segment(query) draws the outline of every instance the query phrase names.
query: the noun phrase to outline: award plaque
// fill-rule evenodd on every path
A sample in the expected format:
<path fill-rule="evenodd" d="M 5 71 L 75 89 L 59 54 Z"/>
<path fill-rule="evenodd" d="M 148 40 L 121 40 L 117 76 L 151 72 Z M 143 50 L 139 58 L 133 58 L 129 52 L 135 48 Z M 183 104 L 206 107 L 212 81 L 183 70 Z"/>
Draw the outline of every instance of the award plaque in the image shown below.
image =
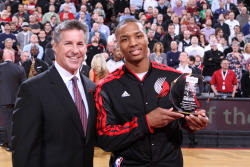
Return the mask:
<path fill-rule="evenodd" d="M 176 112 L 178 112 L 187 115 L 193 114 L 193 115 L 197 116 L 199 115 L 194 112 L 198 110 L 200 106 L 196 96 L 200 96 L 202 92 L 202 88 L 203 80 L 202 76 L 197 74 L 184 73 L 171 83 L 170 94 L 169 96 L 170 100 L 174 106 L 175 113 Z"/>

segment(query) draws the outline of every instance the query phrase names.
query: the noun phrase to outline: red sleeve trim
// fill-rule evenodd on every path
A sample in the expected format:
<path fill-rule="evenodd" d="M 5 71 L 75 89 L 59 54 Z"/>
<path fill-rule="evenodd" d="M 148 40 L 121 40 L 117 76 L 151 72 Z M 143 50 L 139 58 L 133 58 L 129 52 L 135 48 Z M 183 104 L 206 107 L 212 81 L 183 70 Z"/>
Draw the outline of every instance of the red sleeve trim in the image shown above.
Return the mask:
<path fill-rule="evenodd" d="M 154 133 L 154 129 L 150 127 L 150 126 L 148 122 L 148 114 L 146 114 L 146 121 L 149 129 L 151 133 Z"/>

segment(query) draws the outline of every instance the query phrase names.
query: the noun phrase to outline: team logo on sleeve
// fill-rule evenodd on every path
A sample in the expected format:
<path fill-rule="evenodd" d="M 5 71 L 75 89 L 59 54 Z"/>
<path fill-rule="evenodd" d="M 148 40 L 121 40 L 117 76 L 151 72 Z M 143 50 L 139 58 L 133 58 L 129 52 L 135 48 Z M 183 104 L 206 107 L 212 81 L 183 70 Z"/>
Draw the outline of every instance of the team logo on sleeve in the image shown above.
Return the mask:
<path fill-rule="evenodd" d="M 123 160 L 123 157 L 118 157 L 115 162 L 114 167 L 122 167 L 120 166 Z"/>
<path fill-rule="evenodd" d="M 163 97 L 167 95 L 169 91 L 169 85 L 167 81 L 166 82 L 166 77 L 162 77 L 164 78 L 158 78 L 154 85 L 154 88 L 158 95 L 157 97 L 160 98 L 158 97 Z"/>

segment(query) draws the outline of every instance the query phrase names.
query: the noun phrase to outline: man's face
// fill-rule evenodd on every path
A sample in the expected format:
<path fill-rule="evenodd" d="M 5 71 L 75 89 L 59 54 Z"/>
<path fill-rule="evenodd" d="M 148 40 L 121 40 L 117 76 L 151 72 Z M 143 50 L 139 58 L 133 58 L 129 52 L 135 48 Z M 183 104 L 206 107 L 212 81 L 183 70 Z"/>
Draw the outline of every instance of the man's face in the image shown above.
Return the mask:
<path fill-rule="evenodd" d="M 24 6 L 23 5 L 19 5 L 18 7 L 18 11 L 21 12 L 25 11 L 24 10 Z"/>
<path fill-rule="evenodd" d="M 148 14 L 153 14 L 153 9 L 154 8 L 150 7 L 148 9 Z"/>
<path fill-rule="evenodd" d="M 5 32 L 6 31 L 10 31 L 10 25 L 8 24 L 7 23 L 4 27 Z"/>
<path fill-rule="evenodd" d="M 234 20 L 234 13 L 231 12 L 229 15 L 229 18 L 230 20 Z"/>
<path fill-rule="evenodd" d="M 191 43 L 194 44 L 198 44 L 198 38 L 194 36 L 193 38 L 192 36 Z"/>
<path fill-rule="evenodd" d="M 153 38 L 154 37 L 154 33 L 153 30 L 149 30 L 147 35 L 149 39 L 150 38 Z"/>
<path fill-rule="evenodd" d="M 221 63 L 221 64 L 222 69 L 226 69 L 225 70 L 229 68 L 229 61 L 225 60 L 224 59 Z"/>
<path fill-rule="evenodd" d="M 170 46 L 172 50 L 173 49 L 177 49 L 178 46 L 177 43 L 178 42 L 172 41 Z"/>
<path fill-rule="evenodd" d="M 243 41 L 243 34 L 237 34 L 237 39 L 238 37 L 239 42 Z"/>
<path fill-rule="evenodd" d="M 184 31 L 184 37 L 186 40 L 190 39 L 190 32 L 188 31 Z"/>
<path fill-rule="evenodd" d="M 115 48 L 114 51 L 114 56 L 118 61 L 120 59 L 122 55 L 119 48 Z"/>
<path fill-rule="evenodd" d="M 235 33 L 241 32 L 240 31 L 240 27 L 239 26 L 235 26 L 234 29 Z"/>
<path fill-rule="evenodd" d="M 39 34 L 40 39 L 41 38 L 45 38 L 46 36 L 46 35 L 45 31 L 40 31 Z"/>
<path fill-rule="evenodd" d="M 82 64 L 84 60 L 86 51 L 86 42 L 84 39 L 84 32 L 81 30 L 72 29 L 74 30 L 70 30 L 62 31 L 61 35 L 61 39 L 59 43 L 54 42 L 53 48 L 55 52 L 56 62 L 63 68 L 67 71 L 74 75 Z"/>
<path fill-rule="evenodd" d="M 49 10 L 50 12 L 54 12 L 55 10 L 55 8 L 52 4 L 50 7 L 49 5 Z"/>
<path fill-rule="evenodd" d="M 179 61 L 182 62 L 183 62 L 183 63 L 188 61 L 188 57 L 187 53 L 182 52 L 179 57 Z"/>
<path fill-rule="evenodd" d="M 24 62 L 28 60 L 29 58 L 29 53 L 27 52 L 25 52 L 21 55 L 20 59 L 21 57 L 21 62 Z"/>
<path fill-rule="evenodd" d="M 30 55 L 31 53 L 32 57 L 37 58 L 37 56 L 39 53 L 39 52 L 38 48 L 34 47 L 33 46 L 30 50 Z"/>
<path fill-rule="evenodd" d="M 212 25 L 212 21 L 211 20 L 207 20 L 206 22 L 206 26 L 211 26 Z"/>
<path fill-rule="evenodd" d="M 31 42 L 34 43 L 38 42 L 38 38 L 37 35 L 32 35 L 30 39 Z"/>
<path fill-rule="evenodd" d="M 172 25 L 168 27 L 168 30 L 169 34 L 173 34 L 175 30 L 175 26 Z"/>
<path fill-rule="evenodd" d="M 121 51 L 123 56 L 125 57 L 126 61 L 127 62 L 132 64 L 141 62 L 142 61 L 147 58 L 148 40 L 144 30 L 141 24 L 132 22 L 130 22 L 126 24 L 120 27 L 120 28 L 116 33 L 116 38 Z"/>

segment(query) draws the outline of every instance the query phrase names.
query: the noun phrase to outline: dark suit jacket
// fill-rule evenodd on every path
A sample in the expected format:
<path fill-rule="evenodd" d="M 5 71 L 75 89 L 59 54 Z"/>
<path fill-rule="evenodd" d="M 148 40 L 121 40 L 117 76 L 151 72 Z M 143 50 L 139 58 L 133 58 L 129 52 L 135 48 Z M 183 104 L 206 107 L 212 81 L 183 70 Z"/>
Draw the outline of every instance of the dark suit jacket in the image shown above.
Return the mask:
<path fill-rule="evenodd" d="M 85 137 L 77 108 L 65 84 L 54 65 L 49 70 L 30 79 L 23 83 L 18 93 L 16 104 L 13 115 L 13 167 L 93 167 L 93 159 L 95 139 L 96 134 L 95 127 L 96 117 L 93 93 L 95 90 L 95 84 L 82 74 L 80 74 L 88 103 L 89 109 L 88 122 L 87 137 Z"/>
<path fill-rule="evenodd" d="M 14 62 L 8 61 L 6 61 L 0 64 L 0 106 L 3 105 L 11 105 L 15 104 L 16 97 L 18 89 L 21 84 L 26 78 L 26 76 L 23 67 L 13 63 Z"/>
<path fill-rule="evenodd" d="M 38 73 L 41 73 L 47 70 L 48 69 L 48 65 L 43 61 L 39 59 L 36 59 L 35 61 L 35 65 L 34 67 Z M 24 67 L 27 78 L 28 77 L 30 70 L 31 64 L 32 66 L 32 62 L 30 59 L 26 61 L 21 65 Z"/>

